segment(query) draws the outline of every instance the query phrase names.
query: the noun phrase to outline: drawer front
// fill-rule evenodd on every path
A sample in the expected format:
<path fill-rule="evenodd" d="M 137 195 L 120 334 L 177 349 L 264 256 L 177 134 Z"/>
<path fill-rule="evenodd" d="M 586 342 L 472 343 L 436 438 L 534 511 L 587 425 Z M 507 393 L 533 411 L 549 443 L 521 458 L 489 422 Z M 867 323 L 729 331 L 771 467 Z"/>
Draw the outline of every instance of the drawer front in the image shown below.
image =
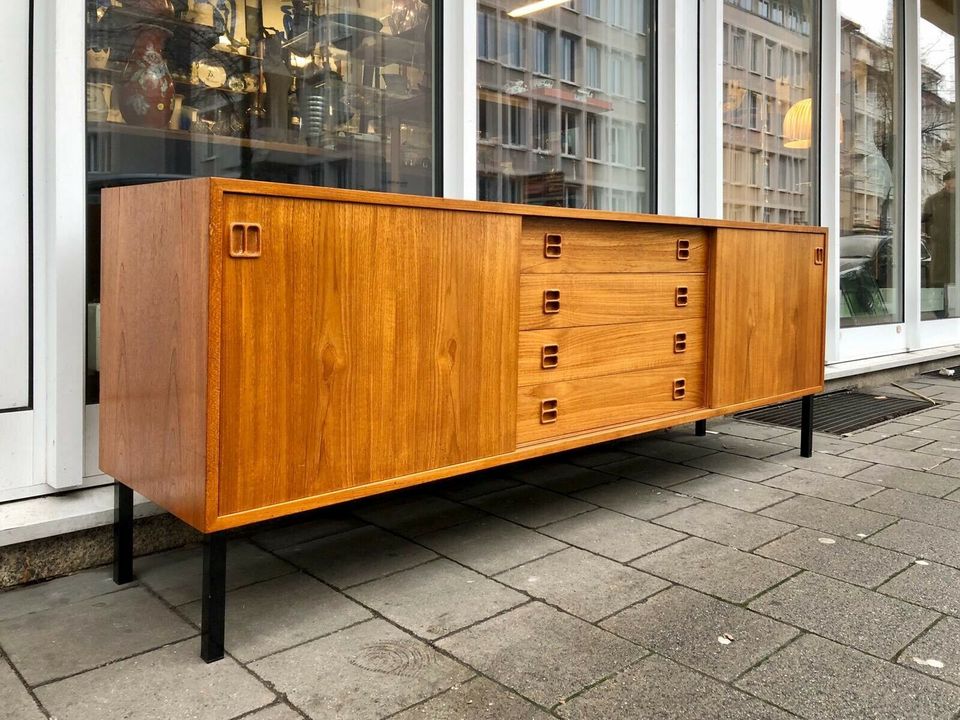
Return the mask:
<path fill-rule="evenodd" d="M 521 246 L 521 273 L 682 272 L 704 272 L 706 268 L 707 232 L 702 228 L 634 223 L 540 218 L 525 218 L 522 225 Z"/>
<path fill-rule="evenodd" d="M 704 317 L 706 280 L 702 274 L 592 274 L 560 275 L 522 275 L 520 281 L 520 330 L 632 323 L 654 320 L 677 320 Z"/>
<path fill-rule="evenodd" d="M 522 387 L 518 391 L 517 444 L 526 444 L 563 436 L 696 409 L 704 406 L 704 367 L 702 362 L 690 362 L 667 368 Z"/>
<path fill-rule="evenodd" d="M 519 340 L 519 385 L 523 386 L 669 367 L 692 361 L 702 362 L 704 358 L 704 321 L 701 317 L 681 320 L 656 321 L 645 323 L 522 331 Z"/>

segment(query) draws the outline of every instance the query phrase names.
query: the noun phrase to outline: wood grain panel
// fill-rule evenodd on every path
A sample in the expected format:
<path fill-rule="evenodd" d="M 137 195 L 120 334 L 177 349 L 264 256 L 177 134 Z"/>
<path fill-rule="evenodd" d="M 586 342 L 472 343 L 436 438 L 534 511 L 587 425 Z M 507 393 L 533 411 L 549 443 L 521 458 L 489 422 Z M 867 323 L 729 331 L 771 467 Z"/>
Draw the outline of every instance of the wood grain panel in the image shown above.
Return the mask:
<path fill-rule="evenodd" d="M 225 515 L 511 451 L 515 448 L 518 241 L 519 217 L 289 199 L 226 195 L 224 251 L 231 222 L 255 222 L 261 225 L 262 255 L 256 259 L 226 259 L 224 267 L 222 449 L 219 512 Z"/>
<path fill-rule="evenodd" d="M 670 368 L 641 371 L 619 375 L 590 378 L 520 388 L 517 409 L 517 444 L 524 444 L 675 413 L 687 412 L 703 406 L 704 400 L 703 362 L 686 362 Z M 542 401 L 556 399 L 558 412 L 556 422 L 544 425 L 541 415 Z M 685 379 L 685 397 L 679 401 L 674 399 L 674 380 Z"/>
<path fill-rule="evenodd" d="M 520 332 L 518 358 L 519 367 L 518 382 L 522 386 L 666 367 L 690 361 L 703 361 L 705 352 L 705 322 L 701 317 L 682 320 L 654 321 L 643 323 L 524 331 Z M 549 358 L 544 368 L 544 347 L 556 348 L 556 367 Z M 677 352 L 677 333 L 683 333 L 685 338 L 684 352 Z"/>
<path fill-rule="evenodd" d="M 549 218 L 525 218 L 522 225 L 521 244 L 521 273 L 624 273 L 647 272 L 704 272 L 706 268 L 706 232 L 704 228 Z M 545 257 L 545 238 L 547 234 L 561 237 L 560 248 L 550 250 L 552 254 L 560 253 L 558 257 Z M 678 258 L 678 243 L 685 240 L 684 259 Z"/>
<path fill-rule="evenodd" d="M 100 466 L 103 471 L 126 484 L 197 529 L 205 530 L 207 438 L 206 433 L 209 234 L 209 181 L 199 180 L 103 190 L 102 200 L 100 427 Z"/>
<path fill-rule="evenodd" d="M 705 314 L 706 278 L 702 274 L 568 274 L 546 275 L 533 274 L 520 276 L 520 326 L 523 330 L 632 323 L 656 320 L 673 320 L 701 317 Z M 560 310 L 554 314 L 544 313 L 544 293 L 548 290 L 557 290 L 560 294 Z M 687 306 L 678 307 L 676 303 L 676 290 L 681 287 L 687 289 Z"/>
<path fill-rule="evenodd" d="M 711 286 L 711 350 L 708 366 L 709 403 L 716 408 L 764 399 L 775 400 L 796 390 L 809 388 L 822 389 L 824 362 L 826 264 L 815 264 L 815 248 L 825 248 L 826 236 L 781 232 L 758 233 L 740 230 L 719 230 L 713 252 L 715 261 Z"/>

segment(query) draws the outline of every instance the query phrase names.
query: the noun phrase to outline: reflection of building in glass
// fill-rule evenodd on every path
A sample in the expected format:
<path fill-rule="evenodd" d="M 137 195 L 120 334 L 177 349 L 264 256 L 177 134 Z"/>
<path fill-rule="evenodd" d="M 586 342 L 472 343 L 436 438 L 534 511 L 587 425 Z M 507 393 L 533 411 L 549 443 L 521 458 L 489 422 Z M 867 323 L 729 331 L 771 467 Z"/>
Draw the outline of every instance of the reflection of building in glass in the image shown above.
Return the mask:
<path fill-rule="evenodd" d="M 841 235 L 872 233 L 888 234 L 892 233 L 894 197 L 893 156 L 895 75 L 892 42 L 881 42 L 862 33 L 859 24 L 842 17 L 841 40 L 841 111 L 844 124 L 844 133 L 841 157 L 840 198 Z"/>
<path fill-rule="evenodd" d="M 725 218 L 791 224 L 810 223 L 812 199 L 810 149 L 812 134 L 810 124 L 815 108 L 806 103 L 809 113 L 796 113 L 805 107 L 796 105 L 813 97 L 810 58 L 812 39 L 812 8 L 809 0 L 726 0 L 723 34 L 724 76 L 723 134 L 724 146 L 724 214 Z M 806 123 L 806 127 L 798 127 L 797 120 Z M 797 109 L 788 120 L 791 108 Z"/>
<path fill-rule="evenodd" d="M 943 188 L 943 176 L 949 171 L 954 169 L 955 123 L 954 118 L 955 107 L 954 88 L 948 86 L 943 74 L 924 64 L 921 69 L 921 197 L 926 198 Z"/>
<path fill-rule="evenodd" d="M 611 0 L 603 5 L 587 0 L 513 19 L 506 12 L 518 6 L 517 0 L 487 0 L 478 5 L 478 199 L 636 212 L 651 211 L 650 178 L 653 110 L 649 103 L 653 62 L 649 60 L 649 3 L 632 0 Z"/>

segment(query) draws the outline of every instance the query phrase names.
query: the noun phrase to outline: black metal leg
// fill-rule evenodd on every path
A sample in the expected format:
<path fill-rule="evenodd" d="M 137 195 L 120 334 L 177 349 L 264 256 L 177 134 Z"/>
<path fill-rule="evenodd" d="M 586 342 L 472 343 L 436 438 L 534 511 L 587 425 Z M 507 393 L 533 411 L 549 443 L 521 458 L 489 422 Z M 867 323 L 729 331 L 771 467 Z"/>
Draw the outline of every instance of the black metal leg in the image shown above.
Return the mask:
<path fill-rule="evenodd" d="M 114 547 L 113 578 L 116 584 L 126 584 L 134 580 L 133 570 L 133 490 L 119 482 L 115 482 Z"/>
<path fill-rule="evenodd" d="M 224 654 L 226 564 L 226 542 L 223 534 L 216 533 L 205 536 L 203 548 L 203 569 L 201 623 L 201 658 L 208 663 L 222 659 Z"/>
<path fill-rule="evenodd" d="M 800 452 L 801 456 L 809 458 L 812 457 L 813 449 L 813 395 L 803 396 L 801 406 L 802 410 L 801 425 L 801 443 Z"/>
<path fill-rule="evenodd" d="M 705 418 L 704 420 L 697 420 L 695 423 L 695 436 L 705 436 L 707 427 Z"/>

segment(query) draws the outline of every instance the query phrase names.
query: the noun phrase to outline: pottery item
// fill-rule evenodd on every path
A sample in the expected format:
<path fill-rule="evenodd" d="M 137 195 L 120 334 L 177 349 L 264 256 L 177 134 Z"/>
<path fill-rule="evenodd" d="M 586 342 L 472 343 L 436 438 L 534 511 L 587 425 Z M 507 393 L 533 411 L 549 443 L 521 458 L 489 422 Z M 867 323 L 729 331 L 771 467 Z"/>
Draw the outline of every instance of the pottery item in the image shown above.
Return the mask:
<path fill-rule="evenodd" d="M 189 22 L 199 25 L 203 25 L 211 28 L 215 27 L 215 23 L 216 10 L 214 4 L 209 0 L 188 0 L 188 4 L 184 19 Z"/>
<path fill-rule="evenodd" d="M 144 24 L 138 26 L 134 46 L 124 70 L 118 90 L 120 111 L 128 124 L 162 129 L 168 124 L 173 111 L 174 83 L 163 54 L 165 44 L 171 33 L 163 27 Z"/>
<path fill-rule="evenodd" d="M 88 82 L 86 86 L 86 96 L 87 118 L 91 121 L 107 121 L 111 105 L 111 100 L 113 88 L 112 84 L 99 82 Z"/>
<path fill-rule="evenodd" d="M 168 127 L 175 130 L 181 127 L 183 104 L 184 96 L 181 94 L 174 94 L 173 107 L 170 119 L 168 123 Z"/>
<path fill-rule="evenodd" d="M 91 47 L 86 50 L 87 69 L 105 69 L 108 64 L 111 52 L 111 48 L 95 48 Z"/>
<path fill-rule="evenodd" d="M 429 16 L 429 7 L 420 0 L 393 0 L 391 12 L 388 21 L 393 35 L 398 35 L 412 30 L 425 24 Z"/>

